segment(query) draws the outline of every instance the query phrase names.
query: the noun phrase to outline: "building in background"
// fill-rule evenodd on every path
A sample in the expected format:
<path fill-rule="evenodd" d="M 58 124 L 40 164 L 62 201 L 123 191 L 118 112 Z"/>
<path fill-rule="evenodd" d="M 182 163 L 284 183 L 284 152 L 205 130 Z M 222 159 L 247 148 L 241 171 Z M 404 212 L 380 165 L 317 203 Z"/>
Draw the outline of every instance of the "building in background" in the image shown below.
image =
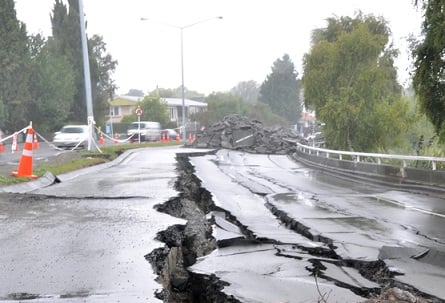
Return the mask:
<path fill-rule="evenodd" d="M 143 97 L 139 97 L 131 96 L 123 95 L 125 96 L 119 96 L 109 102 L 110 106 L 109 116 L 108 114 L 107 120 L 113 123 L 117 123 L 121 122 L 122 118 L 125 116 L 133 114 L 139 102 L 143 101 Z M 160 98 L 167 103 L 170 122 L 176 122 L 178 126 L 182 124 L 182 98 Z M 184 99 L 185 109 L 185 117 L 186 121 L 188 123 L 190 115 L 207 110 L 207 103 L 202 102 L 189 99 Z"/>
<path fill-rule="evenodd" d="M 145 97 L 124 95 L 122 96 L 118 96 L 109 102 L 110 107 L 109 110 L 109 114 L 106 118 L 106 133 L 122 132 L 122 129 L 114 129 L 115 124 L 120 124 L 124 116 L 126 116 L 134 114 L 136 108 Z M 188 99 L 184 100 L 186 127 L 187 133 L 195 133 L 200 126 L 194 121 L 190 121 L 190 115 L 207 110 L 207 103 Z M 167 103 L 170 122 L 175 123 L 177 131 L 183 125 L 182 120 L 182 98 L 162 98 L 160 99 Z"/>

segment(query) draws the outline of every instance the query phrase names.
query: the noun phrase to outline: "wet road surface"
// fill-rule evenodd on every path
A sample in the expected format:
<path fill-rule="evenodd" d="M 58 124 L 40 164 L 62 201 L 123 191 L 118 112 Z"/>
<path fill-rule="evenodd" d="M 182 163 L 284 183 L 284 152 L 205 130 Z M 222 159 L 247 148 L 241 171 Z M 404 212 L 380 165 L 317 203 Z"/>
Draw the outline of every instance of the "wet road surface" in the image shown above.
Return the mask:
<path fill-rule="evenodd" d="M 378 186 L 357 184 L 308 169 L 285 156 L 254 155 L 222 150 L 216 154 L 190 159 L 203 186 L 212 193 L 215 204 L 225 211 L 223 215 L 215 213 L 215 237 L 227 244 L 210 255 L 202 258 L 191 268 L 198 273 L 214 274 L 230 284 L 224 291 L 246 302 L 310 302 L 326 293 L 333 302 L 358 302 L 360 292 L 371 292 L 377 286 L 370 272 L 368 280 L 357 269 L 369 266 L 372 273 L 372 263 L 382 259 L 396 272 L 403 274 L 394 278 L 440 300 L 445 300 L 445 234 L 445 198 L 398 191 Z M 264 245 L 227 245 L 228 239 L 246 238 L 246 232 L 242 233 L 226 222 L 227 213 Z M 322 253 L 317 254 L 312 253 L 317 246 Z M 313 272 L 318 272 L 319 279 L 314 279 Z M 330 256 L 325 250 L 332 250 Z M 424 254 L 425 256 L 412 258 Z"/>
<path fill-rule="evenodd" d="M 402 273 L 393 279 L 445 301 L 444 235 L 445 225 L 444 198 L 416 193 L 401 192 L 378 186 L 359 184 L 311 170 L 285 156 L 255 155 L 233 151 L 221 150 L 215 154 L 189 158 L 202 187 L 208 191 L 216 208 L 211 214 L 213 218 L 213 234 L 220 247 L 200 259 L 188 269 L 196 273 L 215 276 L 228 283 L 222 291 L 242 302 L 313 302 L 323 297 L 329 302 L 359 302 L 379 288 L 377 272 L 373 272 L 381 259 L 394 271 Z M 152 207 L 179 195 L 173 185 L 178 176 L 175 154 L 197 151 L 174 147 L 136 150 L 109 165 L 60 176 L 60 183 L 25 194 L 0 193 L 0 302 L 34 298 L 38 302 L 162 302 L 153 295 L 160 288 L 153 270 L 143 256 L 164 244 L 153 239 L 157 233 L 174 224 L 186 224 L 183 220 L 156 211 Z"/>
<path fill-rule="evenodd" d="M 142 151 L 132 152 L 118 163 L 95 172 L 66 175 L 61 183 L 23 195 L 1 193 L 0 200 L 0 299 L 5 301 L 17 299 L 35 298 L 39 302 L 77 302 L 85 300 L 89 302 L 159 302 L 152 293 L 161 287 L 155 280 L 155 276 L 151 267 L 144 257 L 148 252 L 164 244 L 154 240 L 155 234 L 173 224 L 184 224 L 183 221 L 155 211 L 153 205 L 160 203 L 177 194 L 172 185 L 176 177 L 174 153 L 187 150 L 171 149 L 151 149 L 149 153 Z"/>

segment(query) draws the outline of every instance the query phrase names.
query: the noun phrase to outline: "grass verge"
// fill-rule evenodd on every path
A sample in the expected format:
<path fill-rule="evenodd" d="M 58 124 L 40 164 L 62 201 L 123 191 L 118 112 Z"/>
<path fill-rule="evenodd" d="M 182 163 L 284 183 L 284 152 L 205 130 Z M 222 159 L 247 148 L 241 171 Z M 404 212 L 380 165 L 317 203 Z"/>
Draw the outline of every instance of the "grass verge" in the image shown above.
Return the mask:
<path fill-rule="evenodd" d="M 154 143 L 132 144 L 123 144 L 100 147 L 101 151 L 88 151 L 86 150 L 76 151 L 75 157 L 68 157 L 61 160 L 50 162 L 40 162 L 35 164 L 33 174 L 39 177 L 43 175 L 47 172 L 51 172 L 52 174 L 57 175 L 96 165 L 108 162 L 113 160 L 126 151 L 131 149 L 151 147 L 172 146 L 181 144 L 173 141 L 169 143 Z M 9 185 L 29 181 L 31 178 L 24 177 L 0 176 L 0 185 Z"/>

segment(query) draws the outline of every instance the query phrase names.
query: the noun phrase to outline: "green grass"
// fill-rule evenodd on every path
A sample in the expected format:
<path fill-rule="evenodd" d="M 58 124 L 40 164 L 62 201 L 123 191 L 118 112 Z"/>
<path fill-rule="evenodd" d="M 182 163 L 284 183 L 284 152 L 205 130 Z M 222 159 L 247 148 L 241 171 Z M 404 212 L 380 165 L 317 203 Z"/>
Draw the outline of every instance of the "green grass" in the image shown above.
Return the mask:
<path fill-rule="evenodd" d="M 57 175 L 100 164 L 108 162 L 113 160 L 123 153 L 128 150 L 138 148 L 153 147 L 170 146 L 179 145 L 182 143 L 174 142 L 168 143 L 153 143 L 112 145 L 99 148 L 103 152 L 95 151 L 90 151 L 84 150 L 80 151 L 80 157 L 56 163 L 41 162 L 36 164 L 33 170 L 33 174 L 39 177 L 43 175 L 47 172 L 51 172 L 52 174 Z M 9 185 L 28 181 L 31 179 L 26 177 L 0 176 L 0 185 Z"/>

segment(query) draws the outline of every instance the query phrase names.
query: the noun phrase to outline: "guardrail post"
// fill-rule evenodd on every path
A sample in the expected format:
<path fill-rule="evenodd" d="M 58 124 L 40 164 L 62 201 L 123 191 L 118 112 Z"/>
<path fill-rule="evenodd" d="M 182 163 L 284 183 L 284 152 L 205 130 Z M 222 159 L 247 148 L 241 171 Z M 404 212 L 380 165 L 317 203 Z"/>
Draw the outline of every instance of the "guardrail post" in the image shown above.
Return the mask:
<path fill-rule="evenodd" d="M 367 157 L 372 157 L 373 161 L 377 160 L 378 165 L 383 165 L 382 159 L 395 159 L 402 162 L 403 168 L 409 167 L 407 166 L 412 164 L 410 163 L 413 161 L 430 161 L 432 170 L 437 170 L 437 162 L 441 163 L 445 163 L 445 157 L 429 157 L 423 156 L 423 157 L 408 155 L 395 155 L 387 154 L 365 153 L 360 153 L 344 151 L 329 150 L 322 148 L 323 149 L 308 146 L 298 143 L 298 149 L 309 155 L 315 155 L 318 157 L 323 157 L 330 158 L 331 154 L 334 154 L 335 159 L 343 160 L 343 155 L 347 155 L 347 158 L 351 157 L 352 161 L 357 163 L 361 161 L 360 156 Z"/>

